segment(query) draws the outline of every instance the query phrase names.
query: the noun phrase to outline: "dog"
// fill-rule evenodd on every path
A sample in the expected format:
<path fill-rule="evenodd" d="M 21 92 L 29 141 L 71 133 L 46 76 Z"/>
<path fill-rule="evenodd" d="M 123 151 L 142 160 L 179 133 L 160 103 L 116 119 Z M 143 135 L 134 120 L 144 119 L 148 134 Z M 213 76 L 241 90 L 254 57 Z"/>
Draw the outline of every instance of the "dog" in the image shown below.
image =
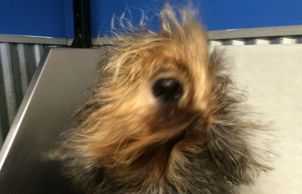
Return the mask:
<path fill-rule="evenodd" d="M 266 160 L 269 150 L 261 146 L 257 146 L 262 134 L 266 133 L 266 128 L 256 120 L 251 119 L 249 112 L 244 104 L 245 96 L 234 84 L 220 52 L 216 50 L 210 52 L 206 32 L 201 24 L 196 20 L 196 12 L 189 8 L 185 8 L 177 11 L 166 4 L 160 13 L 160 29 L 158 33 L 142 31 L 131 34 L 118 35 L 114 45 L 108 48 L 110 54 L 100 61 L 99 78 L 87 99 L 75 114 L 73 126 L 62 135 L 62 140 L 55 159 L 61 162 L 64 174 L 80 192 L 89 194 L 236 194 L 240 185 L 251 184 L 258 175 L 271 169 Z"/>

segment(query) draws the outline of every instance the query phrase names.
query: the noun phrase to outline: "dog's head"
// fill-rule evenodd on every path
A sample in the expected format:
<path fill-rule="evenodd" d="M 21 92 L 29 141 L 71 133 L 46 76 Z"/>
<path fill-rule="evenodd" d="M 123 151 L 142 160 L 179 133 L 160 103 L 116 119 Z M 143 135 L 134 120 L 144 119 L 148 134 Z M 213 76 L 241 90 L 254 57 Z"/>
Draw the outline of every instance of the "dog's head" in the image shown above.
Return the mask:
<path fill-rule="evenodd" d="M 67 133 L 64 145 L 72 150 L 74 159 L 67 165 L 72 168 L 79 162 L 87 172 L 97 169 L 101 171 L 104 177 L 109 177 L 120 184 L 125 183 L 132 185 L 153 185 L 164 188 L 168 184 L 173 185 L 174 191 L 188 192 L 188 187 L 194 188 L 194 184 L 214 184 L 229 185 L 249 182 L 254 173 L 267 168 L 254 159 L 246 138 L 250 135 L 251 129 L 259 128 L 252 123 L 243 119 L 244 115 L 239 105 L 243 98 L 236 92 L 216 52 L 209 54 L 206 33 L 203 28 L 197 21 L 194 14 L 191 10 L 185 9 L 179 12 L 179 18 L 170 6 L 166 6 L 160 14 L 161 20 L 161 28 L 159 33 L 137 33 L 130 36 L 119 35 L 117 39 L 116 45 L 111 48 L 111 55 L 102 66 L 100 72 L 100 79 L 92 94 L 78 113 L 79 124 Z M 76 170 L 72 169 L 73 175 L 82 174 Z"/>

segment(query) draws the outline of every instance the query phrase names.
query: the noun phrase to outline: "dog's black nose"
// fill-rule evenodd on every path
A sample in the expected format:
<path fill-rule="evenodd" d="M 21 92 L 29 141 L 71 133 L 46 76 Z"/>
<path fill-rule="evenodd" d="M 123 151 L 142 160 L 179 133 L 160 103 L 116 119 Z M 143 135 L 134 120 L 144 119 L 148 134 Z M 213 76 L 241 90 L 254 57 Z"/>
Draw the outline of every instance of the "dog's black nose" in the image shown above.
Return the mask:
<path fill-rule="evenodd" d="M 162 102 L 167 103 L 172 102 L 176 102 L 182 97 L 183 93 L 183 89 L 182 85 L 177 79 L 173 78 L 160 78 L 162 79 L 158 79 L 154 84 L 152 89 L 153 91 L 153 95 Z"/>

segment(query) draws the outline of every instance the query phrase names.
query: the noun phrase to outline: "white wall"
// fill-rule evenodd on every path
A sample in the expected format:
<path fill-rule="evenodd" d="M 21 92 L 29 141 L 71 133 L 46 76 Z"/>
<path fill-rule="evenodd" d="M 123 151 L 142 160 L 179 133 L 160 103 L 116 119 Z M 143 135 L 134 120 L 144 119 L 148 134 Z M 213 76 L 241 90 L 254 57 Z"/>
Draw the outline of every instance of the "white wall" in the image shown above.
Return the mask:
<path fill-rule="evenodd" d="M 262 114 L 265 122 L 271 122 L 276 135 L 276 142 L 273 146 L 274 151 L 278 154 L 274 161 L 275 170 L 267 174 L 260 176 L 255 185 L 250 187 L 243 187 L 241 194 L 302 194 L 302 45 L 276 45 L 258 46 L 253 45 L 249 46 L 228 46 L 222 47 L 226 50 L 227 62 L 233 64 L 233 75 L 239 87 L 249 92 L 249 98 L 248 103 L 258 112 Z"/>

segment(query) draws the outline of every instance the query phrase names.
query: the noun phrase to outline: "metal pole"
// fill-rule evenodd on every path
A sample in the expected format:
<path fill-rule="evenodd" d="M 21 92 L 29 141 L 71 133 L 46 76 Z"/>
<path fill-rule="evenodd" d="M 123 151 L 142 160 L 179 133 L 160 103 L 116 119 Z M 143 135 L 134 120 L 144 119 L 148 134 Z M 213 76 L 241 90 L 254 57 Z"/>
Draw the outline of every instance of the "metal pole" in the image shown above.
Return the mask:
<path fill-rule="evenodd" d="M 91 45 L 91 41 L 90 22 L 90 0 L 73 0 L 73 8 L 74 28 L 74 39 L 71 46 L 77 48 L 89 48 Z"/>

